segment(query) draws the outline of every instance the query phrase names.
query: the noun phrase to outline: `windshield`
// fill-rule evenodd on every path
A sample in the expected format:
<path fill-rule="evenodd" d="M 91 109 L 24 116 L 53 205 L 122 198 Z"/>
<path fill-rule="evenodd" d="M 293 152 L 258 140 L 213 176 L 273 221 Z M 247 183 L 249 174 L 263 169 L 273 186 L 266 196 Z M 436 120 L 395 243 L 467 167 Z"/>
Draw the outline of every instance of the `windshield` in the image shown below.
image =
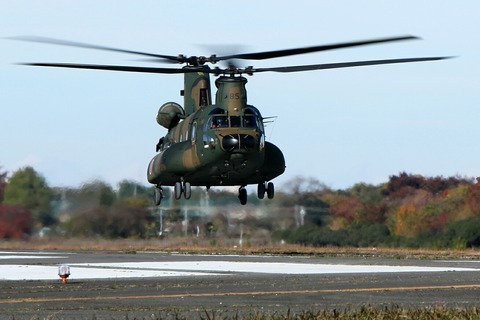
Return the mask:
<path fill-rule="evenodd" d="M 209 123 L 209 127 L 213 129 L 230 127 L 233 128 L 241 128 L 239 127 L 248 128 L 261 128 L 261 120 L 255 115 L 233 116 L 228 117 L 223 115 L 215 115 L 210 118 Z"/>

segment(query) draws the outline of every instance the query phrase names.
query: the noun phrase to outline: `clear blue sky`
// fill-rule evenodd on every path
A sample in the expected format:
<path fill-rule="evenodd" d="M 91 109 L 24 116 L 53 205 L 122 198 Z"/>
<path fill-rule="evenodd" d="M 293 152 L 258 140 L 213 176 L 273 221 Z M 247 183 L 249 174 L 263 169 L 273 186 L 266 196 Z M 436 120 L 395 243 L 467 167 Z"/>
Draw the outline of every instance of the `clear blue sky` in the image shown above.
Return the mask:
<path fill-rule="evenodd" d="M 343 69 L 286 74 L 264 73 L 248 77 L 248 102 L 259 108 L 264 116 L 279 116 L 268 128 L 266 138 L 284 150 L 287 164 L 286 174 L 276 179 L 277 186 L 298 175 L 311 176 L 334 188 L 347 188 L 358 182 L 377 184 L 402 171 L 430 176 L 443 175 L 480 176 L 480 34 L 480 1 L 301 1 L 93 1 L 5 1 L 0 1 L 0 37 L 34 35 L 171 55 L 182 53 L 190 55 L 221 53 L 221 46 L 242 45 L 241 52 L 261 51 L 410 34 L 424 39 L 289 57 L 245 64 L 261 67 L 376 59 L 431 56 L 459 56 L 445 61 Z M 18 66 L 15 62 L 61 62 L 140 65 L 149 65 L 132 55 L 0 39 L 0 167 L 11 172 L 29 164 L 44 175 L 51 186 L 77 186 L 86 181 L 98 178 L 114 185 L 124 177 L 146 183 L 146 166 L 155 153 L 155 144 L 166 131 L 154 121 L 158 107 L 168 101 L 183 102 L 179 94 L 183 80 L 181 75 L 158 75 Z"/>

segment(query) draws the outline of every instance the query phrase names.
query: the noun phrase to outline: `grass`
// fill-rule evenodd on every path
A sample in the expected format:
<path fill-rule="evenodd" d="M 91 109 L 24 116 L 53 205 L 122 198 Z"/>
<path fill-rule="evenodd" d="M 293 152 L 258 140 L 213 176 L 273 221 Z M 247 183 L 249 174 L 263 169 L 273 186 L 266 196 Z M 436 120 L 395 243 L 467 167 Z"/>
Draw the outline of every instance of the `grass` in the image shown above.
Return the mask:
<path fill-rule="evenodd" d="M 384 320 L 393 319 L 418 319 L 420 320 L 427 319 L 431 320 L 436 319 L 480 319 L 480 311 L 475 307 L 464 309 L 440 307 L 418 309 L 416 310 L 400 308 L 401 307 L 381 308 L 365 307 L 358 310 L 325 310 L 316 312 L 312 311 L 301 312 L 297 314 L 275 315 L 271 315 L 267 313 L 256 313 L 239 319 L 266 320 L 286 319 L 304 320 L 343 319 L 380 319 Z M 236 319 L 234 318 L 223 318 L 226 319 Z"/>
<path fill-rule="evenodd" d="M 187 315 L 177 310 L 164 311 L 155 313 L 148 312 L 148 316 L 135 316 L 129 315 L 127 310 L 122 316 L 108 316 L 108 319 L 137 320 L 161 320 L 165 319 L 176 320 L 186 319 L 223 320 L 318 320 L 335 319 L 339 320 L 348 319 L 388 320 L 407 319 L 425 320 L 456 319 L 480 319 L 480 311 L 477 307 L 461 308 L 438 307 L 417 309 L 408 309 L 395 306 L 391 307 L 377 308 L 369 306 L 358 309 L 336 310 L 306 311 L 295 313 L 289 310 L 284 313 L 265 311 L 257 311 L 253 310 L 245 314 L 231 313 L 227 310 L 217 311 L 199 311 L 197 315 L 190 313 Z M 41 319 L 56 320 L 61 318 L 54 314 L 47 316 L 34 316 L 28 319 Z M 103 317 L 94 315 L 90 317 L 82 317 L 82 319 L 87 319 L 96 320 Z M 14 316 L 12 314 L 9 319 L 21 319 Z M 234 314 L 230 315 L 225 316 L 225 314 Z"/>

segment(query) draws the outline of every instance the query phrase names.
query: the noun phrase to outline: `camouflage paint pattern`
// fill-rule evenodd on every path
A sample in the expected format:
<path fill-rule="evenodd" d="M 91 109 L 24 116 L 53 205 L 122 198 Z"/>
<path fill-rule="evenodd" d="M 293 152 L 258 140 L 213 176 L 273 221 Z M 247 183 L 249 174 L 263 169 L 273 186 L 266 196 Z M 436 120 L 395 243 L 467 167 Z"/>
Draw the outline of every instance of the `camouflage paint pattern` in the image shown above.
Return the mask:
<path fill-rule="evenodd" d="M 285 169 L 285 162 L 282 152 L 274 145 L 265 141 L 265 136 L 262 117 L 257 108 L 247 104 L 247 96 L 245 87 L 247 80 L 242 77 L 219 77 L 215 83 L 218 89 L 216 95 L 215 104 L 201 105 L 206 95 L 200 91 L 209 88 L 206 97 L 210 97 L 210 92 L 208 76 L 202 73 L 193 73 L 185 75 L 186 95 L 185 93 L 186 118 L 170 129 L 163 139 L 163 145 L 159 152 L 152 160 L 148 168 L 148 178 L 149 182 L 158 186 L 171 186 L 180 181 L 188 181 L 193 186 L 245 185 L 263 183 L 272 179 L 283 173 Z"/>

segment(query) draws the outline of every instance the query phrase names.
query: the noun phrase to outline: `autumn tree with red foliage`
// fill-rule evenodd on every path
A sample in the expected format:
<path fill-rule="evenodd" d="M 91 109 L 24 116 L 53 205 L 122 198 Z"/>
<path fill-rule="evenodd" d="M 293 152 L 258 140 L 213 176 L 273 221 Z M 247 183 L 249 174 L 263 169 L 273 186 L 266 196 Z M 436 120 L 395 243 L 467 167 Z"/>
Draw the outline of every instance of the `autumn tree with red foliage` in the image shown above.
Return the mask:
<path fill-rule="evenodd" d="M 19 239 L 31 234 L 33 227 L 32 218 L 30 212 L 27 210 L 17 206 L 1 205 L 0 203 L 0 239 Z"/>
<path fill-rule="evenodd" d="M 391 176 L 387 185 L 383 192 L 383 194 L 392 198 L 403 198 L 416 192 L 414 190 L 422 189 L 436 195 L 448 189 L 454 188 L 461 184 L 471 184 L 472 182 L 470 179 L 455 177 L 444 178 L 440 176 L 429 178 L 417 175 L 408 174 L 403 172 L 396 176 Z"/>

